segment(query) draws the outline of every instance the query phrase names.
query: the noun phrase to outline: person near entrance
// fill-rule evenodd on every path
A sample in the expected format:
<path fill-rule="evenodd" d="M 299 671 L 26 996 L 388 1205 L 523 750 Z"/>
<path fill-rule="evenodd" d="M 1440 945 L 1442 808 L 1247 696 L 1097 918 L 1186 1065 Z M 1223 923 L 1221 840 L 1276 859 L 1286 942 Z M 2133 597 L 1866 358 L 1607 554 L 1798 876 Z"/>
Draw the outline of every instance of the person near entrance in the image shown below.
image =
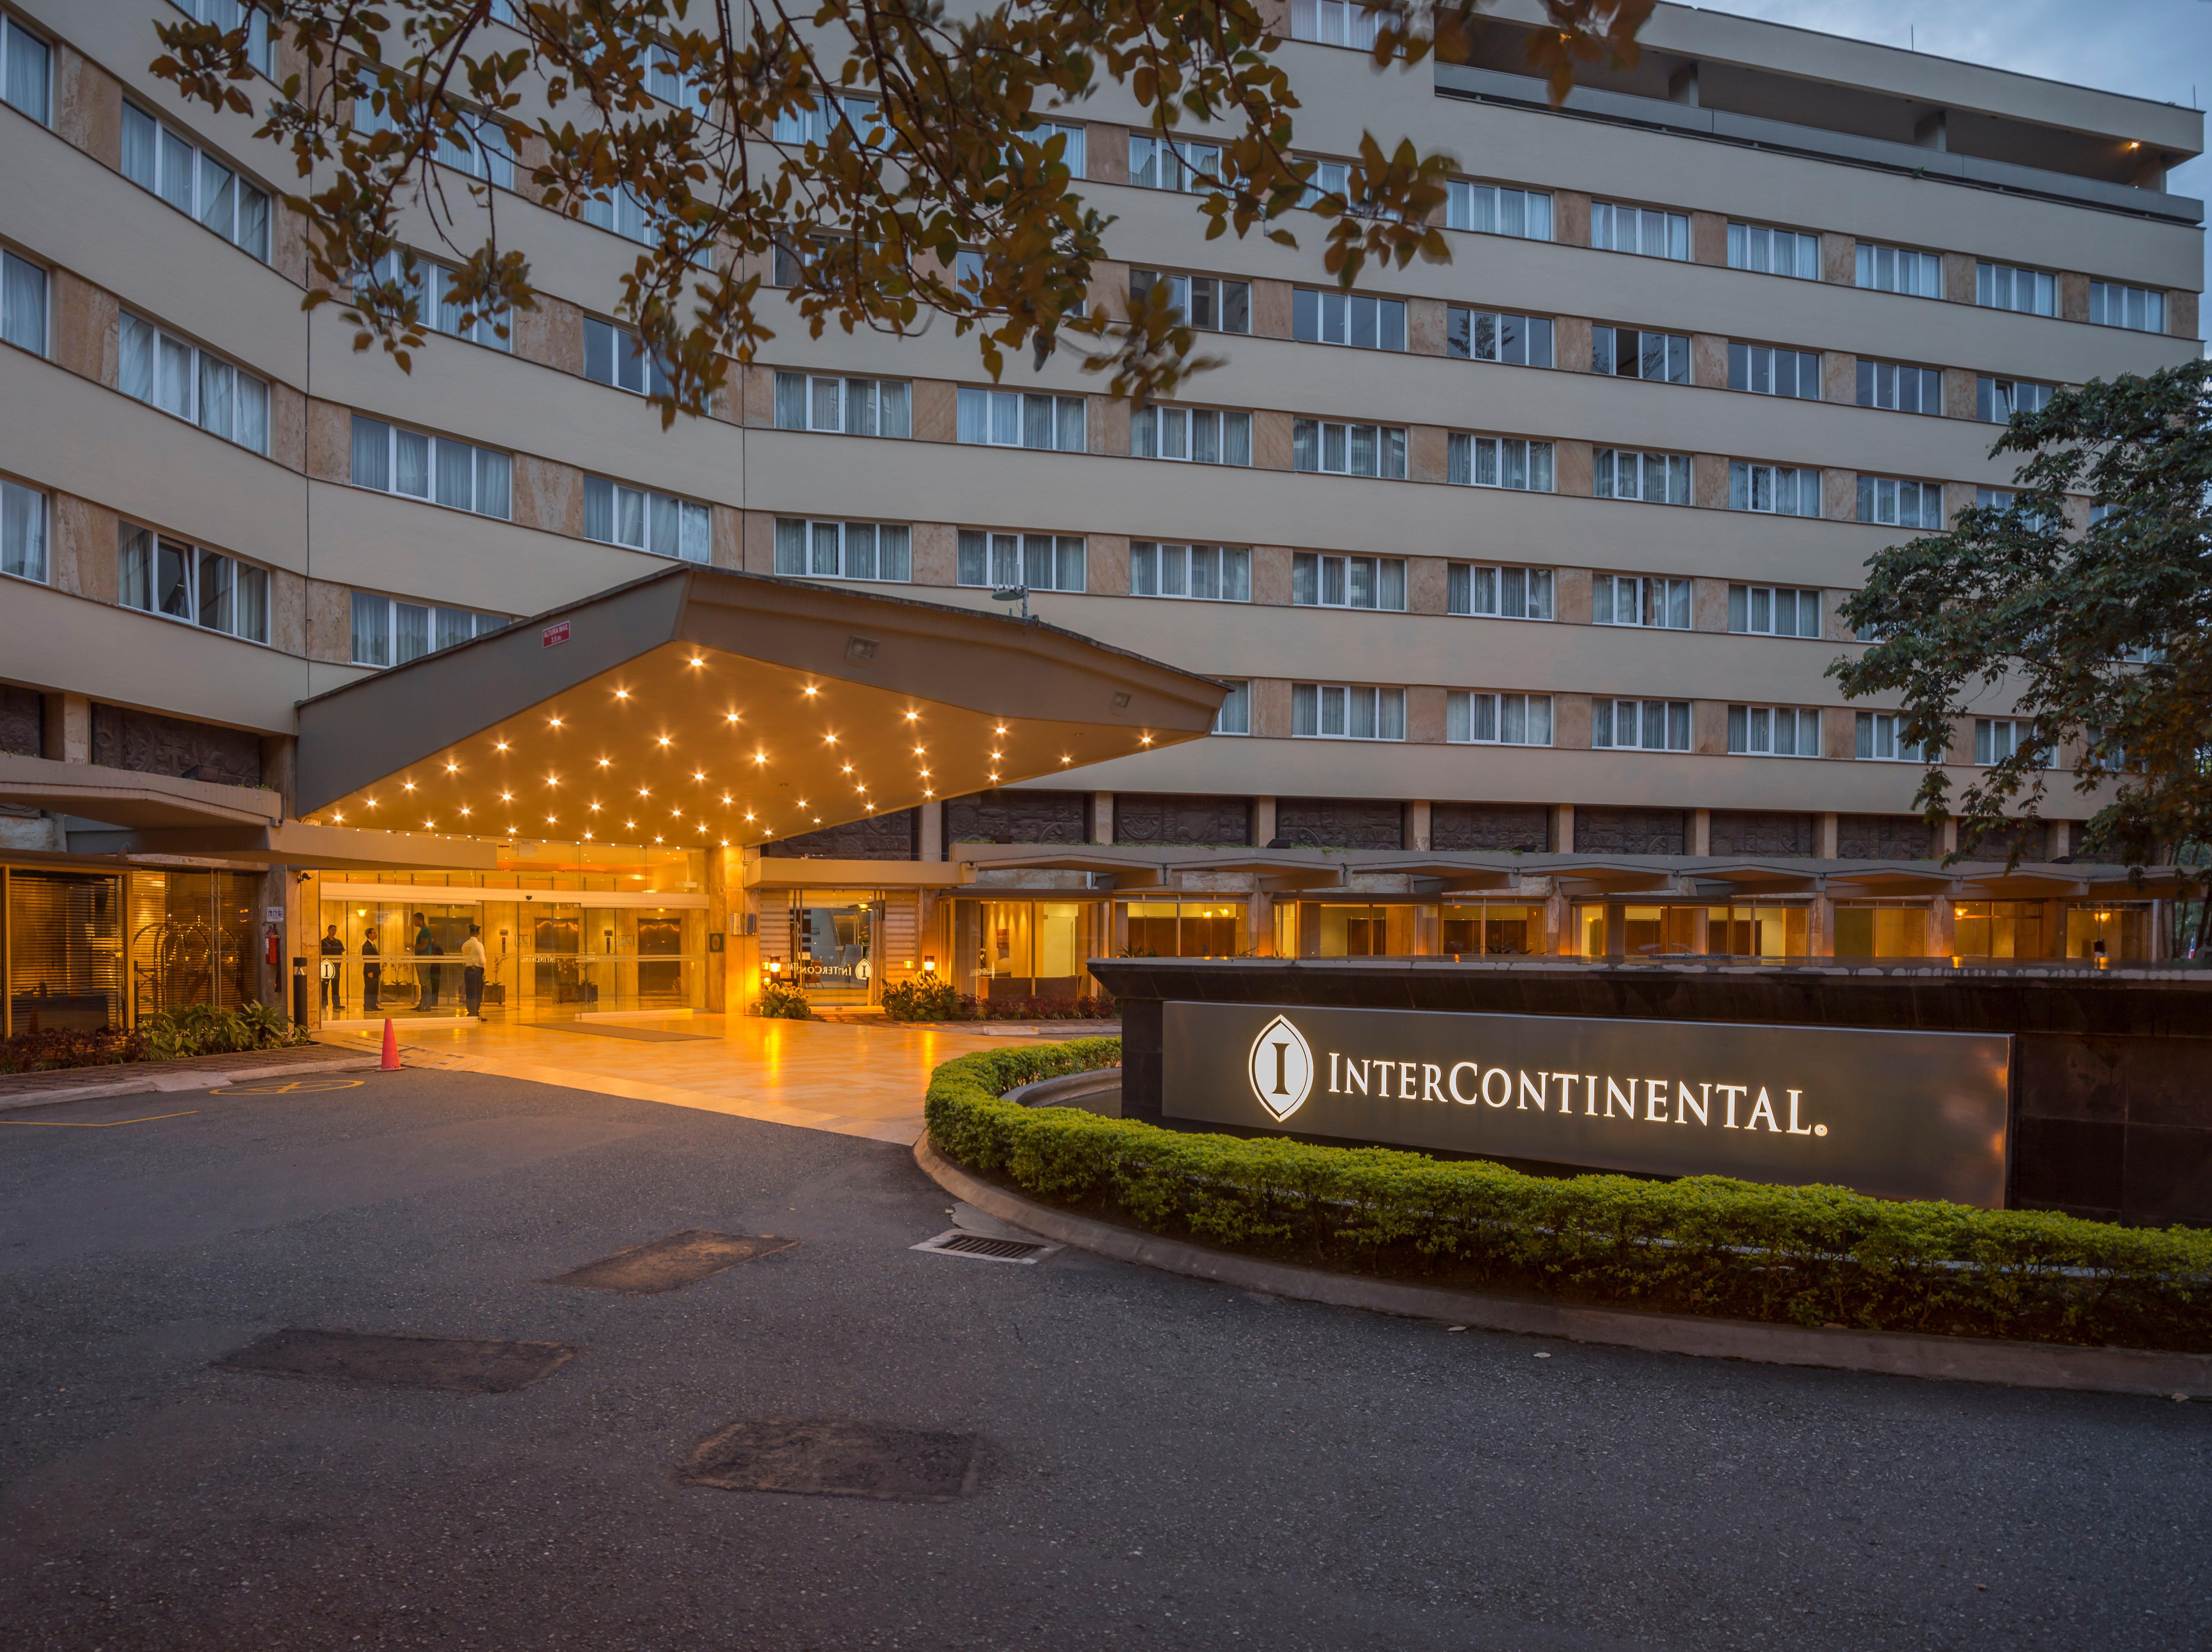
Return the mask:
<path fill-rule="evenodd" d="M 480 1013 L 485 976 L 486 957 L 479 925 L 471 923 L 461 951 L 464 966 L 463 981 L 466 1015 L 477 1017 Z"/>
<path fill-rule="evenodd" d="M 330 925 L 319 944 L 320 963 L 319 972 L 321 984 L 320 1002 L 323 1011 L 343 1013 L 342 962 L 346 948 L 337 925 Z"/>
<path fill-rule="evenodd" d="M 438 991 L 438 966 L 434 963 L 417 964 L 420 989 L 416 1011 L 422 1011 L 437 1008 Z M 424 914 L 419 912 L 413 915 L 416 930 L 412 948 L 413 954 L 419 959 L 443 956 L 428 926 Z"/>
<path fill-rule="evenodd" d="M 364 936 L 362 950 L 362 979 L 365 1012 L 373 1015 L 380 1010 L 380 951 L 376 944 L 374 934 L 372 931 Z"/>

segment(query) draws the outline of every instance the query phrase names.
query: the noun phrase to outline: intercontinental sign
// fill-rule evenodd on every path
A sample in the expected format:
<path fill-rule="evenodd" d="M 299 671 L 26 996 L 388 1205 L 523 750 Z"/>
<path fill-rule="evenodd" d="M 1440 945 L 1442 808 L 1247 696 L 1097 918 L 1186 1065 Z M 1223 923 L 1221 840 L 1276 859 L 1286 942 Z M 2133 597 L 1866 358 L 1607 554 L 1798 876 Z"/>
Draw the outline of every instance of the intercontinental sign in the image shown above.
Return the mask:
<path fill-rule="evenodd" d="M 2009 1036 L 1741 1024 L 1169 1002 L 1164 1005 L 1163 1112 L 1167 1116 L 1269 1131 L 1662 1175 L 1717 1174 L 1767 1182 L 1840 1184 L 1872 1195 L 2001 1206 L 2004 1201 L 2011 1046 Z"/>

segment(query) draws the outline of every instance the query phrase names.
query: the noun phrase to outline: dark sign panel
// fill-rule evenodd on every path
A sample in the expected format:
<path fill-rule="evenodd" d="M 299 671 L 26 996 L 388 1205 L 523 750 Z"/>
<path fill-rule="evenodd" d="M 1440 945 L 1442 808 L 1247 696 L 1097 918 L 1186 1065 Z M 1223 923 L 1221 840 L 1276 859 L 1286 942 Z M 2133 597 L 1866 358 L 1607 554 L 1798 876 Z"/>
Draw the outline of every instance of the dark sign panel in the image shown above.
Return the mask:
<path fill-rule="evenodd" d="M 1992 1208 L 2003 1205 L 2011 1041 L 2009 1036 L 1171 1002 L 1164 1005 L 1163 1111 L 1167 1116 L 1268 1130 L 1668 1175 L 1716 1174 L 1766 1182 L 1838 1184 L 1883 1198 L 1946 1200 Z"/>

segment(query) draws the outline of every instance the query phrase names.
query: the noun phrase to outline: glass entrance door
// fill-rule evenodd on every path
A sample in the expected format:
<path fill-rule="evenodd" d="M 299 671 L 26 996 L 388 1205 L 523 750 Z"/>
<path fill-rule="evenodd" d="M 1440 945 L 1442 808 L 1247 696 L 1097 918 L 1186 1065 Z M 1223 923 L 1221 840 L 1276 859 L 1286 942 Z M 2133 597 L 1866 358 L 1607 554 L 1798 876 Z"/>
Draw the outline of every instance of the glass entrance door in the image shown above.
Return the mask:
<path fill-rule="evenodd" d="M 811 1002 L 825 1004 L 866 1004 L 875 969 L 873 905 L 857 903 L 840 906 L 794 906 L 791 916 L 790 958 L 793 973 Z"/>

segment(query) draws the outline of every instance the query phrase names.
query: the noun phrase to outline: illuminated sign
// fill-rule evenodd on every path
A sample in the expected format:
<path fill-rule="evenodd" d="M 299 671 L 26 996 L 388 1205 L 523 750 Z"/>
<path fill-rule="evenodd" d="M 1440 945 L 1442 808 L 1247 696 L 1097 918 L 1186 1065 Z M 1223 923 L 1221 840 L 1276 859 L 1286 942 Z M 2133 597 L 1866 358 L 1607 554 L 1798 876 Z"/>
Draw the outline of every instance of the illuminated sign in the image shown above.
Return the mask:
<path fill-rule="evenodd" d="M 1663 1175 L 1716 1174 L 1769 1182 L 1838 1184 L 1875 1195 L 2002 1206 L 2004 1199 L 2011 1048 L 2009 1036 L 1703 1023 L 1169 1002 L 1163 1006 L 1162 1113 L 1168 1117 L 1331 1138 Z"/>

